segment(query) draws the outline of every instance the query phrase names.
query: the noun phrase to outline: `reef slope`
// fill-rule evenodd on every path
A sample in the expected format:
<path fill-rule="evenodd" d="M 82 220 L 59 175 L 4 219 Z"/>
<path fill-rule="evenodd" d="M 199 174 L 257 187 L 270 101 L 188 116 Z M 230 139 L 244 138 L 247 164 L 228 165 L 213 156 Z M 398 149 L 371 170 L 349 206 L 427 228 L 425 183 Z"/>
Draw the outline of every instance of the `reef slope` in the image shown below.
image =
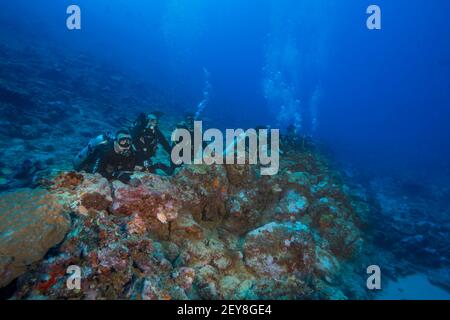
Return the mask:
<path fill-rule="evenodd" d="M 287 299 L 331 299 L 366 298 L 364 271 L 357 262 L 364 250 L 365 243 L 362 231 L 366 225 L 368 209 L 364 202 L 347 196 L 339 180 L 323 158 L 312 152 L 290 152 L 283 157 L 280 174 L 272 177 L 259 176 L 256 166 L 241 165 L 185 166 L 172 177 L 140 173 L 134 175 L 129 186 L 116 181 L 111 183 L 100 176 L 82 173 L 66 172 L 59 173 L 49 180 L 45 197 L 56 198 L 63 214 L 70 214 L 71 224 L 62 242 L 37 264 L 29 267 L 18 280 L 14 299 Z M 66 271 L 70 265 L 80 266 L 82 279 L 80 290 L 69 290 L 65 284 L 69 276 Z"/>

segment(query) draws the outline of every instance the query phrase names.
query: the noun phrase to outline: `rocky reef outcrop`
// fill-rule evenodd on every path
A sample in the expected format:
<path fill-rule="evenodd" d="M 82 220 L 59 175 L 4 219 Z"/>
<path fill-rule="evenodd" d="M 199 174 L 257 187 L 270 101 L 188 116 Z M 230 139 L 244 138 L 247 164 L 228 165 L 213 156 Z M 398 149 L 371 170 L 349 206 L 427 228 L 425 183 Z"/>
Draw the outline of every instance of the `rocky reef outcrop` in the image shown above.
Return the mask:
<path fill-rule="evenodd" d="M 363 271 L 357 262 L 365 245 L 363 232 L 366 210 L 363 202 L 359 202 L 346 195 L 338 178 L 332 172 L 324 159 L 308 152 L 297 152 L 283 158 L 280 174 L 272 177 L 259 176 L 257 168 L 246 165 L 184 166 L 172 178 L 137 172 L 128 185 L 116 181 L 110 182 L 98 175 L 70 172 L 61 172 L 50 179 L 44 194 L 58 202 L 58 215 L 63 223 L 62 216 L 71 215 L 70 228 L 60 227 L 51 240 L 46 242 L 47 248 L 59 243 L 43 259 L 26 270 L 21 270 L 9 277 L 19 276 L 12 299 L 317 299 L 365 298 Z M 67 268 L 73 264 L 81 269 L 81 290 L 67 289 Z M 40 260 L 45 252 L 41 254 L 33 259 Z M 17 197 L 20 193 L 12 193 L 10 197 Z"/>
<path fill-rule="evenodd" d="M 70 227 L 70 221 L 55 197 L 50 193 L 45 190 L 39 189 L 23 189 L 15 192 L 6 194 L 0 198 L 0 287 L 6 286 L 13 280 L 31 268 L 35 264 L 42 260 L 48 251 L 63 240 Z"/>
<path fill-rule="evenodd" d="M 246 165 L 184 166 L 172 178 L 137 172 L 128 185 L 115 181 L 111 182 L 98 175 L 70 172 L 72 158 L 90 139 L 105 130 L 114 131 L 140 111 L 169 110 L 161 124 L 166 137 L 182 116 L 172 100 L 151 89 L 150 85 L 83 54 L 52 51 L 30 43 L 25 46 L 12 39 L 0 51 L 5 58 L 0 61 L 0 148 L 2 155 L 0 166 L 0 262 L 1 286 L 13 286 L 13 299 L 322 299 L 365 298 L 365 265 L 358 264 L 364 253 L 368 208 L 363 200 L 350 196 L 340 178 L 320 154 L 311 150 L 287 151 L 281 159 L 279 175 L 271 177 L 259 176 L 259 168 Z M 69 290 L 66 285 L 68 266 L 81 267 L 81 290 Z"/>

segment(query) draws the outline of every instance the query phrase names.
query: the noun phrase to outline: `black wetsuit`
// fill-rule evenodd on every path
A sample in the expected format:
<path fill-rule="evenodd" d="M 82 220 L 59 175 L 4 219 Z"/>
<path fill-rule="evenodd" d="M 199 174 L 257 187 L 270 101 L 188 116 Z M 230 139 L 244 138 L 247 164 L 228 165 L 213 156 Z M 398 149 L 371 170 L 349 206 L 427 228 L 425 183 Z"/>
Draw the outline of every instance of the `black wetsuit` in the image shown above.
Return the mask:
<path fill-rule="evenodd" d="M 281 148 L 284 149 L 290 149 L 288 148 L 294 149 L 298 149 L 301 145 L 301 139 L 299 136 L 291 134 L 288 134 L 281 136 Z"/>
<path fill-rule="evenodd" d="M 194 138 L 194 125 L 187 122 L 187 121 L 183 121 L 177 124 L 177 129 L 184 129 L 188 131 L 190 135 L 191 143 L 191 155 L 194 155 L 194 142 L 193 144 Z M 207 143 L 205 142 L 203 142 L 203 147 L 204 149 L 207 145 Z M 183 151 L 180 151 L 180 156 L 183 157 Z M 183 142 L 182 140 L 177 143 L 181 143 Z"/>
<path fill-rule="evenodd" d="M 114 149 L 114 142 L 112 141 L 106 145 L 99 150 L 96 154 L 92 171 L 92 173 L 99 173 L 103 176 L 108 179 L 115 179 L 120 180 L 123 182 L 128 182 L 130 176 L 134 170 L 136 163 L 136 154 L 134 150 L 130 150 L 129 154 L 125 155 L 117 153 Z"/>
<path fill-rule="evenodd" d="M 170 157 L 171 153 L 171 147 L 169 143 L 162 133 L 158 128 L 153 129 L 149 129 L 139 130 L 136 127 L 133 134 L 133 144 L 136 149 L 136 165 L 138 166 L 145 167 L 149 172 L 154 172 L 158 169 L 162 170 L 168 175 L 172 174 L 173 170 L 172 166 L 169 167 L 161 163 L 155 164 L 151 163 L 151 158 L 156 155 L 158 145 L 161 145 L 166 152 L 167 152 Z"/>
<path fill-rule="evenodd" d="M 286 134 L 288 135 L 281 136 L 280 147 L 280 149 L 285 151 L 294 150 L 298 150 L 296 151 L 302 150 L 309 149 L 313 148 L 314 145 L 311 137 L 300 136 L 291 134 Z"/>

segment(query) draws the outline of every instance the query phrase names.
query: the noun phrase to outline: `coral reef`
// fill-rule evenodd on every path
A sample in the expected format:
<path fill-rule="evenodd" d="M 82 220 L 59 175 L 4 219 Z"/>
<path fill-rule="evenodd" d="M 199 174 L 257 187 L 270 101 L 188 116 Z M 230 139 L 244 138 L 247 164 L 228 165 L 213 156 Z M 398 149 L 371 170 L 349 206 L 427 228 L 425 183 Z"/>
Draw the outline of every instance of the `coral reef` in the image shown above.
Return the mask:
<path fill-rule="evenodd" d="M 378 213 L 378 218 L 372 222 L 374 243 L 394 255 L 396 260 L 401 260 L 408 270 L 412 272 L 422 269 L 446 268 L 450 267 L 450 245 L 448 241 L 450 234 L 450 216 L 447 201 L 450 195 L 448 188 L 448 180 L 443 178 L 441 182 L 442 186 L 438 186 L 436 181 L 427 185 L 435 187 L 429 188 L 399 179 L 395 180 L 385 179 L 372 179 L 369 191 Z M 413 180 L 427 181 L 427 177 L 420 177 Z"/>
<path fill-rule="evenodd" d="M 360 273 L 357 261 L 365 244 L 358 220 L 364 220 L 364 214 L 356 202 L 346 195 L 321 156 L 298 152 L 284 157 L 280 174 L 272 177 L 257 175 L 258 169 L 245 165 L 183 166 L 172 178 L 144 173 L 135 173 L 129 186 L 117 181 L 109 182 L 100 176 L 82 173 L 64 172 L 54 175 L 47 186 L 46 195 L 58 201 L 60 210 L 71 215 L 71 226 L 61 244 L 28 271 L 19 277 L 13 299 L 270 299 L 331 299 L 366 298 L 367 294 L 362 288 L 365 283 L 361 278 L 360 284 L 348 283 Z M 74 264 L 81 268 L 82 278 L 81 290 L 68 290 L 66 268 Z M 315 173 L 297 171 L 299 162 L 315 169 Z"/>

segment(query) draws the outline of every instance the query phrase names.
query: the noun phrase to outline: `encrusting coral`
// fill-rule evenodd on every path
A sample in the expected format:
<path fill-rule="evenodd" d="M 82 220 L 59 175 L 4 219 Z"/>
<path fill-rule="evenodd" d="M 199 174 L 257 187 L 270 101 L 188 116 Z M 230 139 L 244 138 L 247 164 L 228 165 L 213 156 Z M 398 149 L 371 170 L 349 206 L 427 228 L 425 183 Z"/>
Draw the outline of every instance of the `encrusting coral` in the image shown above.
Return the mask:
<path fill-rule="evenodd" d="M 360 255 L 364 242 L 357 221 L 365 219 L 334 178 L 320 156 L 313 157 L 304 153 L 296 153 L 282 161 L 280 174 L 276 176 L 259 176 L 256 168 L 244 165 L 184 166 L 172 178 L 137 172 L 128 186 L 118 181 L 109 182 L 99 175 L 71 172 L 61 173 L 51 180 L 47 190 L 32 191 L 49 203 L 55 203 L 51 210 L 44 210 L 45 216 L 57 217 L 58 227 L 54 236 L 47 240 L 39 253 L 17 250 L 23 255 L 22 260 L 40 261 L 48 249 L 56 245 L 46 257 L 38 263 L 12 272 L 3 285 L 20 275 L 13 298 L 84 299 L 308 299 L 321 298 L 332 299 L 361 298 L 361 291 L 345 284 L 346 279 L 357 276 L 352 263 Z M 71 265 L 80 266 L 82 277 L 80 290 L 68 290 L 66 268 Z M 297 171 L 299 160 L 304 167 L 315 168 L 312 172 Z M 65 220 L 66 213 L 71 215 L 71 228 Z M 10 195 L 9 201 L 20 196 L 22 191 Z M 3 198 L 1 207 L 12 206 L 5 204 L 8 198 Z M 40 212 L 38 206 L 30 212 Z M 39 229 L 42 238 L 46 234 Z"/>
<path fill-rule="evenodd" d="M 0 200 L 0 287 L 4 286 L 26 271 L 31 265 L 40 261 L 50 248 L 62 241 L 70 226 L 70 221 L 67 215 L 64 214 L 61 206 L 53 195 L 42 189 L 22 189 L 15 192 L 3 195 Z"/>

